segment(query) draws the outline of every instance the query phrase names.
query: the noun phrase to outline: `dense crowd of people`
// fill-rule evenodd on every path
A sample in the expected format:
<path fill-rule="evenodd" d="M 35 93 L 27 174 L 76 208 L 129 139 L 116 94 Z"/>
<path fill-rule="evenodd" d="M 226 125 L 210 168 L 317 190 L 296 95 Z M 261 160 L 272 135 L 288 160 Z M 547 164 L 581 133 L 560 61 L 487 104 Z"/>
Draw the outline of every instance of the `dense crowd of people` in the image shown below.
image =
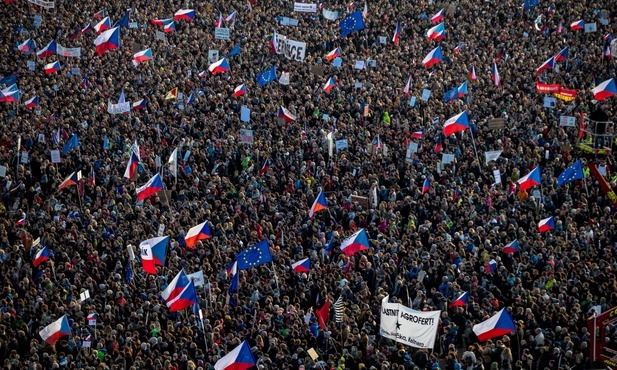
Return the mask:
<path fill-rule="evenodd" d="M 56 2 L 53 10 L 22 0 L 3 4 L 0 76 L 16 76 L 23 102 L 1 104 L 0 113 L 5 130 L 0 145 L 4 169 L 0 232 L 0 356 L 2 369 L 213 369 L 215 362 L 246 339 L 260 369 L 491 369 L 583 369 L 591 367 L 587 321 L 596 305 L 605 310 L 617 305 L 617 236 L 614 206 L 592 177 L 557 187 L 556 177 L 583 154 L 574 149 L 579 129 L 559 126 L 559 116 L 592 112 L 599 104 L 611 119 L 616 105 L 611 99 L 595 102 L 590 91 L 599 82 L 615 76 L 614 58 L 604 55 L 605 35 L 613 31 L 608 1 L 545 2 L 525 8 L 517 1 L 368 1 L 364 29 L 342 38 L 338 22 L 350 12 L 364 9 L 364 2 L 318 3 L 318 13 L 293 13 L 293 3 L 267 0 L 223 2 Z M 437 342 L 432 350 L 409 348 L 379 335 L 380 303 L 384 296 L 418 310 L 442 310 Z M 170 313 L 159 295 L 179 270 L 204 272 L 206 284 L 198 288 L 203 325 L 191 309 Z M 79 33 L 101 9 L 115 22 L 129 9 L 138 28 L 121 28 L 121 47 L 98 57 L 93 46 L 95 32 Z M 225 270 L 241 250 L 267 238 L 274 262 L 240 272 L 240 283 L 234 306 L 227 295 L 230 279 Z M 159 228 L 171 238 L 167 260 L 156 275 L 145 274 L 138 261 L 131 262 L 126 249 L 159 234 Z M 470 328 L 506 306 L 517 324 L 516 332 L 480 343 Z M 81 47 L 81 58 L 54 55 L 43 60 L 16 47 L 30 37 L 40 49 L 53 39 L 65 47 Z M 270 52 L 273 31 L 308 44 L 304 63 Z M 579 90 L 576 100 L 545 109 L 536 81 Z M 158 40 L 151 19 L 166 19 L 182 8 L 195 9 L 195 20 L 176 22 L 176 30 Z M 339 252 L 340 242 L 362 227 L 369 233 L 370 249 L 348 257 Z M 66 314 L 72 333 L 51 346 L 42 341 L 38 331 Z M 209 67 L 208 50 L 217 50 L 222 58 L 239 43 L 242 53 L 228 58 L 229 73 L 198 75 Z M 343 296 L 344 318 L 319 327 L 314 311 Z M 107 112 L 108 100 L 115 104 L 122 90 L 130 102 L 146 99 L 147 109 L 114 116 Z M 443 121 L 465 110 L 470 114 L 471 129 L 447 137 L 442 134 Z M 183 239 L 190 227 L 209 220 L 212 237 L 189 249 Z M 436 42 L 425 37 L 432 15 L 445 8 L 446 39 Z M 166 190 L 138 203 L 136 189 L 161 172 Z M 556 69 L 535 73 L 541 63 L 567 46 L 571 55 Z M 607 180 L 614 186 L 617 165 L 611 156 L 582 158 L 604 167 Z M 522 191 L 516 181 L 540 165 L 543 185 Z M 230 29 L 230 40 L 214 40 L 215 22 L 236 10 L 237 18 L 224 25 Z M 134 179 L 123 177 L 133 143 L 139 146 L 141 161 Z M 78 135 L 79 146 L 62 154 L 60 163 L 51 163 L 51 150 L 62 149 L 73 133 Z M 441 44 L 444 60 L 429 69 L 421 63 L 427 52 Z M 469 95 L 446 103 L 442 95 L 468 80 Z M 329 207 L 310 219 L 307 212 L 322 189 Z M 275 65 L 278 79 L 262 87 L 257 82 L 256 75 Z M 73 172 L 81 170 L 83 183 L 58 190 L 58 185 Z M 580 19 L 597 25 L 597 32 L 572 31 L 569 24 Z M 33 255 L 45 245 L 52 253 L 50 260 L 33 268 Z M 133 53 L 151 47 L 153 60 L 133 66 Z M 309 257 L 312 271 L 297 275 L 290 264 Z M 556 229 L 539 234 L 537 221 L 553 215 Z M 177 178 L 165 163 L 176 147 L 180 157 Z M 447 305 L 465 291 L 470 295 L 467 306 L 449 309 Z M 343 64 L 337 68 L 324 56 L 338 46 Z M 240 143 L 240 129 L 253 129 L 254 145 Z M 46 75 L 42 66 L 57 59 L 62 65 L 60 72 Z M 501 248 L 517 238 L 522 253 L 504 254 Z M 297 116 L 292 123 L 277 119 L 281 105 Z M 498 160 L 485 164 L 484 151 L 504 150 Z M 324 19 L 321 7 L 341 13 L 336 21 Z M 499 68 L 501 87 L 490 79 L 494 60 Z M 488 129 L 492 118 L 505 118 L 504 129 Z M 40 106 L 29 110 L 22 103 L 38 94 Z M 177 87 L 185 98 L 164 100 L 167 92 Z M 348 148 L 331 150 L 330 140 L 347 140 Z M 376 60 L 376 65 L 356 70 L 356 60 Z M 250 122 L 240 121 L 241 106 L 251 109 Z M 281 26 L 282 16 L 298 19 L 298 26 Z M 330 75 L 337 83 L 329 94 L 322 89 Z M 247 94 L 233 98 L 235 86 L 246 84 Z M 610 327 L 605 341 L 617 342 L 617 330 Z M 278 83 L 281 72 L 290 72 L 289 86 Z M 400 43 L 393 46 L 392 36 L 400 21 Z M 441 164 L 443 153 L 455 155 L 453 163 Z M 492 258 L 499 264 L 493 273 L 484 268 Z M 92 312 L 99 316 L 94 327 L 85 318 Z M 412 141 L 420 146 L 415 154 L 406 151 Z M 502 182 L 495 184 L 493 170 L 500 170 Z M 432 91 L 428 101 L 420 99 L 425 88 Z M 197 100 L 186 106 L 186 97 L 194 92 Z M 33 26 L 33 17 L 41 16 L 41 26 Z M 409 95 L 402 91 L 411 76 Z M 473 67 L 478 80 L 468 78 Z M 259 174 L 267 159 L 270 168 Z M 82 344 L 90 336 L 91 348 Z"/>

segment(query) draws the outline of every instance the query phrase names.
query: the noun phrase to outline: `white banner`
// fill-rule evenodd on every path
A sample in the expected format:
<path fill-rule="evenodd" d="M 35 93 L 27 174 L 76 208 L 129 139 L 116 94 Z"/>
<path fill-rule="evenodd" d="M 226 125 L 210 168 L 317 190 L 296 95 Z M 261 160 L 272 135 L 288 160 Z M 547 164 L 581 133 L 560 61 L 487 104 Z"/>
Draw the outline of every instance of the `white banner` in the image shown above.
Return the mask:
<path fill-rule="evenodd" d="M 40 6 L 47 9 L 53 9 L 55 6 L 55 2 L 53 1 L 34 0 L 26 0 L 29 2 L 38 6 Z"/>
<path fill-rule="evenodd" d="M 113 104 L 110 102 L 108 102 L 108 110 L 107 108 L 108 113 L 113 114 L 121 114 L 127 112 L 129 112 L 131 108 L 131 104 L 132 103 L 128 102 Z"/>
<path fill-rule="evenodd" d="M 277 54 L 283 54 L 287 59 L 291 59 L 303 62 L 305 58 L 306 50 L 306 43 L 288 39 L 284 36 L 278 37 L 279 35 L 277 33 L 278 46 L 277 50 Z"/>
<path fill-rule="evenodd" d="M 81 48 L 66 48 L 59 44 L 57 44 L 57 54 L 66 57 L 81 57 Z"/>
<path fill-rule="evenodd" d="M 324 8 L 322 12 L 323 15 L 325 19 L 333 21 L 337 20 L 339 15 L 338 11 L 331 11 Z"/>
<path fill-rule="evenodd" d="M 219 27 L 215 28 L 215 39 L 224 40 L 229 40 L 230 38 L 230 29 L 228 28 L 217 28 Z"/>
<path fill-rule="evenodd" d="M 294 11 L 299 12 L 308 12 L 312 13 L 317 12 L 317 4 L 303 3 L 294 2 Z"/>
<path fill-rule="evenodd" d="M 284 26 L 298 26 L 299 22 L 299 20 L 286 17 L 283 17 L 280 22 L 281 25 Z"/>
<path fill-rule="evenodd" d="M 187 275 L 187 277 L 189 281 L 193 280 L 195 288 L 196 287 L 197 287 L 205 285 L 205 282 L 204 275 L 203 271 L 200 271 Z"/>
<path fill-rule="evenodd" d="M 422 312 L 414 310 L 399 304 L 387 303 L 388 296 L 382 302 L 380 334 L 385 337 L 415 348 L 434 348 L 441 311 L 434 311 Z"/>
<path fill-rule="evenodd" d="M 485 153 L 486 159 L 485 164 L 487 164 L 491 161 L 495 160 L 496 161 L 500 156 L 503 151 L 502 150 L 499 150 L 495 151 L 486 151 Z"/>

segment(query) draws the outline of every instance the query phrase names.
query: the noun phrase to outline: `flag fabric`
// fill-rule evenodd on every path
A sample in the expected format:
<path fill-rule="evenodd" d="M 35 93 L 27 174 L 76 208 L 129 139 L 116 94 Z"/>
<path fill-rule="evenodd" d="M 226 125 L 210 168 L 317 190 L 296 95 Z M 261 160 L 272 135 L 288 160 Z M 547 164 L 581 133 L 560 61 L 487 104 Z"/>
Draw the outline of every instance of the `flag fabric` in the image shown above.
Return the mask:
<path fill-rule="evenodd" d="M 245 84 L 241 84 L 234 89 L 233 97 L 239 97 L 245 94 L 246 94 L 246 88 Z"/>
<path fill-rule="evenodd" d="M 394 46 L 398 46 L 400 38 L 400 23 L 398 20 L 395 27 L 395 30 L 392 41 Z"/>
<path fill-rule="evenodd" d="M 243 270 L 253 267 L 256 267 L 261 265 L 272 261 L 272 257 L 270 252 L 269 245 L 267 240 L 264 240 L 258 243 L 257 243 L 237 254 L 236 259 L 238 263 L 238 269 Z"/>
<path fill-rule="evenodd" d="M 477 78 L 475 70 L 475 66 L 472 66 L 472 68 L 469 75 L 471 80 L 473 81 L 477 80 Z"/>
<path fill-rule="evenodd" d="M 468 88 L 467 81 L 464 81 L 457 89 L 457 94 L 458 98 L 461 98 L 467 95 L 468 93 Z"/>
<path fill-rule="evenodd" d="M 106 17 L 93 27 L 95 28 L 94 29 L 99 36 L 102 32 L 103 32 L 112 28 L 111 25 L 110 18 L 108 17 Z"/>
<path fill-rule="evenodd" d="M 501 81 L 496 62 L 493 62 L 492 68 L 491 71 L 491 77 L 493 81 L 496 86 L 501 86 Z"/>
<path fill-rule="evenodd" d="M 333 305 L 335 315 L 334 322 L 339 323 L 343 322 L 344 315 L 345 311 L 345 307 L 342 294 L 340 295 L 336 302 Z"/>
<path fill-rule="evenodd" d="M 569 166 L 558 176 L 557 181 L 557 186 L 563 186 L 563 185 L 574 181 L 579 180 L 584 178 L 584 174 L 581 161 L 580 159 Z"/>
<path fill-rule="evenodd" d="M 457 100 L 458 98 L 458 88 L 454 88 L 444 93 L 444 102 L 448 102 L 450 101 Z"/>
<path fill-rule="evenodd" d="M 341 56 L 341 52 L 340 48 L 337 47 L 326 55 L 326 57 L 327 61 L 331 61 L 335 59 L 336 58 Z"/>
<path fill-rule="evenodd" d="M 173 22 L 164 25 L 163 33 L 170 33 L 176 31 L 175 22 L 171 21 Z"/>
<path fill-rule="evenodd" d="M 167 18 L 169 19 L 154 19 L 150 21 L 151 24 L 160 26 L 164 26 L 169 24 L 173 22 L 173 19 L 171 18 Z"/>
<path fill-rule="evenodd" d="M 502 248 L 503 253 L 505 253 L 507 254 L 520 252 L 521 250 L 519 243 L 517 239 L 515 239 L 515 240 L 511 242 L 504 246 L 503 250 Z"/>
<path fill-rule="evenodd" d="M 508 312 L 505 307 L 487 320 L 473 326 L 472 330 L 478 338 L 478 340 L 482 342 L 492 338 L 501 337 L 512 332 L 516 331 L 516 326 L 514 321 Z"/>
<path fill-rule="evenodd" d="M 178 148 L 175 148 L 168 160 L 168 164 L 170 167 L 170 171 L 175 178 L 178 174 L 177 169 L 178 171 Z"/>
<path fill-rule="evenodd" d="M 139 246 L 141 253 L 142 266 L 145 272 L 152 274 L 157 274 L 156 270 L 156 266 L 164 266 L 166 261 L 166 256 L 167 246 L 169 239 L 169 235 L 164 237 L 156 237 L 142 241 Z"/>
<path fill-rule="evenodd" d="M 214 63 L 211 64 L 208 68 L 209 71 L 214 75 L 221 73 L 228 72 L 230 68 L 226 58 L 223 58 L 218 61 Z"/>
<path fill-rule="evenodd" d="M 441 135 L 438 135 L 436 143 L 434 150 L 435 153 L 437 153 L 441 152 L 442 148 L 442 140 Z"/>
<path fill-rule="evenodd" d="M 441 23 L 429 29 L 426 34 L 426 35 L 429 41 L 430 40 L 440 41 L 445 39 L 445 28 L 444 23 Z"/>
<path fill-rule="evenodd" d="M 134 178 L 135 174 L 137 173 L 137 169 L 140 161 L 135 151 L 132 151 L 131 154 L 129 161 L 128 161 L 126 169 L 123 177 L 128 178 L 129 180 Z"/>
<path fill-rule="evenodd" d="M 458 307 L 462 307 L 467 305 L 468 301 L 469 293 L 467 292 L 465 292 L 460 295 L 454 301 L 449 304 L 448 308 Z"/>
<path fill-rule="evenodd" d="M 296 120 L 296 116 L 294 115 L 284 107 L 282 106 L 280 106 L 278 116 L 279 118 L 283 118 L 284 119 L 287 124 Z"/>
<path fill-rule="evenodd" d="M 90 186 L 94 186 L 96 185 L 95 174 L 94 167 L 92 164 L 89 178 L 89 182 Z"/>
<path fill-rule="evenodd" d="M 546 61 L 538 68 L 537 69 L 536 73 L 540 73 L 545 69 L 553 69 L 554 67 L 555 61 L 555 57 L 552 57 Z"/>
<path fill-rule="evenodd" d="M 411 85 L 412 81 L 411 74 L 408 79 L 407 83 L 404 88 L 403 91 L 405 95 L 409 95 Z"/>
<path fill-rule="evenodd" d="M 60 133 L 60 129 L 58 128 L 56 132 L 52 138 L 53 145 L 57 147 L 58 143 L 59 144 L 61 137 Z"/>
<path fill-rule="evenodd" d="M 98 12 L 93 15 L 93 18 L 96 19 L 101 19 L 105 17 L 105 14 L 104 10 L 102 10 Z"/>
<path fill-rule="evenodd" d="M 531 171 L 527 174 L 519 179 L 517 182 L 522 190 L 526 190 L 533 187 L 537 185 L 541 185 L 541 176 L 540 167 L 538 166 Z"/>
<path fill-rule="evenodd" d="M 357 252 L 369 249 L 370 246 L 367 234 L 364 228 L 362 228 L 342 242 L 340 248 L 344 254 L 349 257 Z"/>
<path fill-rule="evenodd" d="M 113 28 L 103 32 L 94 40 L 94 44 L 96 47 L 96 51 L 99 56 L 101 56 L 107 52 L 107 51 L 119 48 L 120 44 L 120 32 L 118 27 Z"/>
<path fill-rule="evenodd" d="M 177 99 L 178 95 L 178 88 L 176 87 L 167 92 L 164 98 L 166 100 L 168 100 Z"/>
<path fill-rule="evenodd" d="M 134 275 L 130 261 L 127 264 L 125 278 L 125 280 L 127 284 L 131 284 L 133 276 Z"/>
<path fill-rule="evenodd" d="M 17 77 L 16 73 L 13 73 L 5 77 L 0 78 L 0 85 L 7 85 L 5 86 L 15 85 L 17 81 Z"/>
<path fill-rule="evenodd" d="M 33 265 L 35 268 L 39 266 L 42 263 L 50 259 L 51 257 L 48 247 L 45 246 L 37 252 L 33 260 Z"/>
<path fill-rule="evenodd" d="M 422 190 L 422 194 L 424 194 L 430 190 L 430 181 L 427 176 L 424 181 L 423 183 Z"/>
<path fill-rule="evenodd" d="M 236 11 L 233 11 L 229 16 L 225 18 L 225 22 L 227 23 L 231 21 L 235 21 L 236 19 L 236 15 L 237 17 Z"/>
<path fill-rule="evenodd" d="M 326 200 L 324 191 L 322 189 L 316 198 L 309 212 L 309 218 L 313 218 L 314 214 L 320 211 L 324 210 L 328 208 Z"/>
<path fill-rule="evenodd" d="M 485 268 L 486 268 L 487 273 L 492 273 L 495 271 L 496 271 L 497 266 L 497 262 L 493 259 L 491 259 L 489 263 L 488 262 Z"/>
<path fill-rule="evenodd" d="M 219 28 L 222 27 L 223 23 L 223 19 L 222 14 L 219 10 L 219 16 L 216 21 L 215 24 L 215 28 Z"/>
<path fill-rule="evenodd" d="M 16 84 L 14 84 L 0 91 L 0 102 L 18 102 L 20 98 L 20 91 Z"/>
<path fill-rule="evenodd" d="M 412 133 L 412 139 L 420 139 L 424 137 L 424 133 L 421 129 L 421 131 L 416 131 Z"/>
<path fill-rule="evenodd" d="M 336 86 L 336 82 L 333 77 L 330 77 L 327 81 L 323 88 L 323 89 L 326 93 L 330 93 L 332 89 Z"/>
<path fill-rule="evenodd" d="M 38 106 L 39 106 L 39 100 L 38 96 L 34 96 L 34 97 L 29 99 L 24 102 L 25 107 L 28 108 L 34 108 Z"/>
<path fill-rule="evenodd" d="M 570 25 L 570 29 L 573 30 L 580 30 L 584 29 L 584 20 L 577 20 L 579 21 L 572 22 Z"/>
<path fill-rule="evenodd" d="M 182 310 L 191 306 L 197 303 L 198 301 L 197 295 L 194 282 L 190 281 L 186 287 L 181 291 L 179 295 L 172 299 L 167 302 L 167 306 L 170 310 L 170 312 L 176 312 Z"/>
<path fill-rule="evenodd" d="M 438 63 L 442 61 L 442 55 L 441 48 L 442 47 L 438 46 L 430 52 L 427 55 L 423 60 L 422 63 L 426 66 L 424 67 L 429 68 Z"/>
<path fill-rule="evenodd" d="M 26 222 L 27 217 L 25 214 L 24 217 L 23 217 L 17 221 L 15 222 L 15 226 L 24 226 Z"/>
<path fill-rule="evenodd" d="M 556 34 L 558 35 L 563 32 L 563 26 L 562 22 L 560 22 L 557 29 Z"/>
<path fill-rule="evenodd" d="M 140 254 L 142 265 L 143 270 L 147 273 L 156 275 L 157 273 L 152 254 L 151 246 L 148 244 L 144 245 L 140 245 Z"/>
<path fill-rule="evenodd" d="M 256 365 L 256 362 L 249 345 L 247 341 L 243 341 L 242 343 L 226 355 L 219 359 L 214 366 L 214 370 L 246 370 L 251 368 Z"/>
<path fill-rule="evenodd" d="M 469 128 L 469 119 L 467 111 L 463 111 L 463 112 L 450 118 L 444 123 L 443 128 L 444 136 L 448 136 L 457 132 L 462 131 Z"/>
<path fill-rule="evenodd" d="M 87 315 L 87 319 L 89 327 L 90 326 L 95 326 L 97 322 L 97 314 L 95 313 L 91 313 Z"/>
<path fill-rule="evenodd" d="M 164 188 L 161 176 L 158 173 L 150 179 L 145 185 L 136 189 L 137 197 L 138 201 L 142 201 L 157 193 Z"/>
<path fill-rule="evenodd" d="M 148 61 L 152 59 L 152 52 L 150 48 L 147 49 L 134 54 L 133 57 L 133 63 L 134 65 L 138 65 L 140 63 Z"/>
<path fill-rule="evenodd" d="M 364 8 L 362 12 L 362 14 L 363 18 L 367 18 L 368 16 L 368 9 L 367 0 L 365 0 L 364 7 Z"/>
<path fill-rule="evenodd" d="M 81 171 L 76 171 L 78 172 L 74 172 L 61 183 L 58 188 L 59 191 L 66 187 L 74 185 L 77 185 L 81 179 L 82 178 Z"/>
<path fill-rule="evenodd" d="M 56 61 L 45 65 L 44 70 L 47 75 L 55 73 L 61 70 L 61 66 L 59 62 L 60 61 Z"/>
<path fill-rule="evenodd" d="M 27 54 L 33 52 L 36 48 L 36 46 L 35 41 L 29 38 L 24 42 L 18 46 L 18 50 L 23 54 Z"/>
<path fill-rule="evenodd" d="M 266 159 L 261 169 L 258 174 L 259 176 L 263 176 L 268 170 L 270 166 L 270 162 L 269 159 Z"/>
<path fill-rule="evenodd" d="M 195 11 L 192 9 L 182 9 L 177 11 L 174 15 L 174 20 L 184 20 L 188 21 L 193 20 L 195 15 Z"/>
<path fill-rule="evenodd" d="M 132 109 L 137 110 L 142 110 L 146 109 L 147 105 L 145 99 L 142 99 L 138 101 L 133 103 L 132 105 Z"/>
<path fill-rule="evenodd" d="M 257 77 L 257 83 L 262 87 L 275 80 L 276 80 L 276 66 L 272 66 L 272 67 L 265 71 L 258 74 Z"/>
<path fill-rule="evenodd" d="M 292 267 L 293 271 L 297 273 L 308 272 L 310 271 L 310 262 L 309 258 L 305 258 L 292 264 Z"/>
<path fill-rule="evenodd" d="M 194 94 L 192 91 L 191 93 L 188 97 L 186 101 L 186 105 L 188 105 L 194 103 L 196 99 Z"/>
<path fill-rule="evenodd" d="M 432 23 L 437 23 L 441 22 L 444 18 L 445 13 L 445 9 L 442 9 L 430 18 Z"/>
<path fill-rule="evenodd" d="M 276 33 L 276 30 L 274 30 L 272 34 L 272 36 L 270 40 L 270 54 L 273 55 L 277 54 L 278 50 L 278 41 Z"/>
<path fill-rule="evenodd" d="M 498 60 L 504 57 L 506 54 L 503 48 L 501 48 L 497 53 L 494 58 L 496 60 Z"/>
<path fill-rule="evenodd" d="M 560 51 L 554 58 L 555 62 L 562 61 L 564 61 L 568 59 L 569 52 L 569 48 L 567 47 L 566 47 Z"/>
<path fill-rule="evenodd" d="M 48 57 L 57 53 L 57 45 L 55 40 L 51 40 L 42 50 L 37 51 L 37 55 L 40 59 L 44 59 Z"/>
<path fill-rule="evenodd" d="M 594 99 L 600 101 L 613 96 L 617 95 L 617 86 L 614 78 L 604 81 L 597 86 L 591 91 L 594 95 Z"/>
<path fill-rule="evenodd" d="M 50 345 L 54 345 L 62 337 L 71 335 L 71 331 L 67 317 L 64 315 L 41 330 L 39 334 L 44 341 Z"/>
<path fill-rule="evenodd" d="M 326 329 L 326 322 L 329 320 L 330 316 L 330 308 L 331 304 L 329 300 L 327 300 L 322 306 L 322 307 L 314 311 L 318 319 L 320 329 Z"/>
<path fill-rule="evenodd" d="M 92 340 L 91 335 L 89 335 L 83 340 L 82 345 L 82 347 L 85 348 L 91 348 L 92 342 Z"/>
<path fill-rule="evenodd" d="M 90 31 L 94 30 L 91 24 L 92 23 L 88 23 L 85 27 L 81 29 L 81 33 L 84 34 Z"/>
<path fill-rule="evenodd" d="M 543 232 L 549 231 L 554 229 L 555 227 L 554 219 L 552 216 L 547 218 L 540 221 L 538 225 L 538 231 L 542 233 Z"/>
<path fill-rule="evenodd" d="M 239 43 L 234 46 L 234 48 L 225 56 L 229 57 L 241 54 L 240 44 Z"/>
<path fill-rule="evenodd" d="M 190 282 L 188 277 L 182 268 L 180 271 L 169 284 L 161 293 L 161 297 L 167 302 L 171 301 L 181 294 L 184 289 Z"/>
<path fill-rule="evenodd" d="M 375 151 L 377 151 L 377 150 L 382 148 L 381 142 L 380 139 L 380 135 L 378 134 L 376 139 L 375 142 Z"/>
<path fill-rule="evenodd" d="M 355 31 L 363 30 L 365 27 L 361 11 L 358 10 L 348 15 L 341 21 L 339 25 L 341 30 L 341 37 L 345 37 Z"/>
<path fill-rule="evenodd" d="M 198 241 L 207 239 L 212 237 L 209 226 L 208 221 L 204 222 L 191 228 L 184 237 L 187 247 L 192 248 L 196 245 Z"/>
<path fill-rule="evenodd" d="M 130 9 L 127 9 L 124 15 L 118 23 L 118 26 L 121 27 L 129 27 L 130 21 L 130 15 L 132 11 L 132 8 L 128 8 Z"/>

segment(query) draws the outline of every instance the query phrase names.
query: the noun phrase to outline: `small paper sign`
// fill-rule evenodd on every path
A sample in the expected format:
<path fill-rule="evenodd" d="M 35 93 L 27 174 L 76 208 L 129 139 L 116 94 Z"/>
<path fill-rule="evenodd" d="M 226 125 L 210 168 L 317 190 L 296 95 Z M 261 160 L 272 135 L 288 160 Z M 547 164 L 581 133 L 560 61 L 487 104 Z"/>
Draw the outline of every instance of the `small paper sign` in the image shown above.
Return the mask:
<path fill-rule="evenodd" d="M 60 150 L 52 150 L 51 152 L 50 150 L 51 159 L 52 163 L 60 163 L 61 161 Z"/>
<path fill-rule="evenodd" d="M 165 226 L 162 222 L 160 225 L 159 223 L 159 226 L 157 234 L 160 238 L 161 237 L 164 235 L 165 231 Z"/>
<path fill-rule="evenodd" d="M 31 60 L 27 61 L 27 66 L 29 71 L 35 71 L 36 65 L 37 64 L 33 61 L 29 61 Z"/>
<path fill-rule="evenodd" d="M 380 36 L 379 39 L 380 39 L 380 43 L 382 44 L 386 44 L 387 42 L 387 37 L 385 36 Z"/>
<path fill-rule="evenodd" d="M 342 58 L 338 57 L 336 57 L 333 62 L 333 66 L 336 67 L 341 67 L 342 63 Z"/>
<path fill-rule="evenodd" d="M 428 101 L 430 97 L 431 93 L 431 90 L 425 89 L 424 88 L 421 99 L 424 101 Z"/>
<path fill-rule="evenodd" d="M 571 127 L 575 127 L 576 125 L 576 118 L 571 116 L 561 116 L 560 119 L 560 126 Z"/>
<path fill-rule="evenodd" d="M 91 297 L 90 296 L 89 290 L 85 290 L 84 292 L 80 293 L 80 300 L 82 303 Z"/>
<path fill-rule="evenodd" d="M 21 163 L 24 163 L 22 164 L 28 163 L 29 155 L 30 154 L 26 151 L 22 151 L 21 154 Z"/>
<path fill-rule="evenodd" d="M 361 70 L 365 68 L 365 61 L 361 60 L 357 60 L 355 63 L 355 69 L 357 69 Z"/>

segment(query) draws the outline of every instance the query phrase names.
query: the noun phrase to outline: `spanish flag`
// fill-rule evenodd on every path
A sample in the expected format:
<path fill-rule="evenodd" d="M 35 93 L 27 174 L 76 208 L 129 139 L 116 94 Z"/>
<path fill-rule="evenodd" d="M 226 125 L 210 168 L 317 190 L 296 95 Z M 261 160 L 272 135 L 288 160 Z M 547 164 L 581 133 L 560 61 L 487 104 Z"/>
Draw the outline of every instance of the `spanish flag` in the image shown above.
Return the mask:
<path fill-rule="evenodd" d="M 177 99 L 178 95 L 178 89 L 177 87 L 166 93 L 165 100 Z"/>

